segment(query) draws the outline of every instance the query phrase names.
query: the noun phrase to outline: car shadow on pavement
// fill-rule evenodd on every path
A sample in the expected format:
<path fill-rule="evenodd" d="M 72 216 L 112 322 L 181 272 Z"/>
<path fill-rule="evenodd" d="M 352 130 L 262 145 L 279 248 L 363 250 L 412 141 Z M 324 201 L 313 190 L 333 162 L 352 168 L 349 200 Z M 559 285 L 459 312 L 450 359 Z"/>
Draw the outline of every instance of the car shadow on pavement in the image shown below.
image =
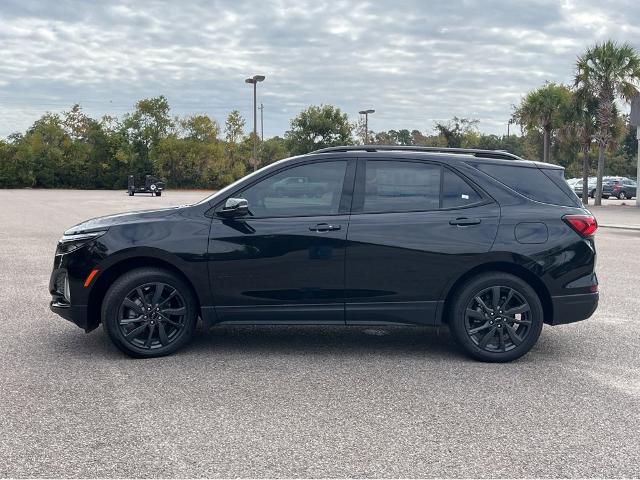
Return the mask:
<path fill-rule="evenodd" d="M 430 357 L 444 359 L 466 359 L 453 340 L 446 327 L 355 327 L 333 326 L 215 326 L 208 330 L 199 328 L 190 343 L 175 353 L 173 357 L 192 356 L 249 354 L 274 355 L 362 356 L 367 355 Z M 127 358 L 112 343 L 103 329 L 99 328 L 89 334 L 64 329 L 50 334 L 48 338 L 51 353 L 79 358 Z"/>
<path fill-rule="evenodd" d="M 423 327 L 359 327 L 329 326 L 216 326 L 207 331 L 198 331 L 192 342 L 185 350 L 192 353 L 203 353 L 207 352 L 228 353 L 248 352 L 253 354 L 308 355 L 330 356 L 341 355 L 349 356 L 374 355 L 405 355 L 464 358 L 457 348 L 446 327 L 435 328 Z"/>

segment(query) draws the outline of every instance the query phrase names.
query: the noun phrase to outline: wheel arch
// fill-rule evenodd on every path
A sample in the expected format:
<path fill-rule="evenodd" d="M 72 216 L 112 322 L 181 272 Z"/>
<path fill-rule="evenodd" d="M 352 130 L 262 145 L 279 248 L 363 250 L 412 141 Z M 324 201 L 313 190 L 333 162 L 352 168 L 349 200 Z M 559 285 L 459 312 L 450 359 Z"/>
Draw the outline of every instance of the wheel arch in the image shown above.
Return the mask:
<path fill-rule="evenodd" d="M 520 278 L 529 284 L 534 290 L 542 303 L 545 323 L 548 323 L 553 317 L 553 305 L 549 291 L 540 278 L 526 268 L 516 264 L 505 262 L 490 262 L 475 267 L 461 275 L 452 285 L 447 292 L 443 306 L 441 318 L 442 323 L 447 323 L 449 312 L 457 291 L 470 279 L 481 274 L 491 272 L 502 272 L 511 274 Z"/>
<path fill-rule="evenodd" d="M 101 309 L 103 301 L 107 291 L 116 279 L 128 272 L 138 268 L 147 267 L 155 267 L 169 271 L 180 277 L 191 289 L 198 303 L 198 309 L 201 305 L 201 299 L 193 283 L 183 271 L 169 261 L 152 256 L 144 255 L 128 257 L 119 260 L 101 272 L 91 290 L 89 295 L 87 307 L 88 311 L 88 320 L 87 331 L 95 329 L 101 323 Z"/>

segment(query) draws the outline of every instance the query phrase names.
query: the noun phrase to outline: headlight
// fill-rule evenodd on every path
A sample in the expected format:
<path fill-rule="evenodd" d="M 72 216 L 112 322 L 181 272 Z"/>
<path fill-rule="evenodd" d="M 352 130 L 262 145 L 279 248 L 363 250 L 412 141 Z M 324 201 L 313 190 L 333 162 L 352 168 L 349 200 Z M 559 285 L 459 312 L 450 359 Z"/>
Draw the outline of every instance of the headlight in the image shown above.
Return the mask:
<path fill-rule="evenodd" d="M 81 247 L 91 241 L 105 234 L 106 230 L 98 231 L 65 235 L 59 240 L 57 248 L 57 253 L 61 253 L 64 254 L 69 253 Z"/>

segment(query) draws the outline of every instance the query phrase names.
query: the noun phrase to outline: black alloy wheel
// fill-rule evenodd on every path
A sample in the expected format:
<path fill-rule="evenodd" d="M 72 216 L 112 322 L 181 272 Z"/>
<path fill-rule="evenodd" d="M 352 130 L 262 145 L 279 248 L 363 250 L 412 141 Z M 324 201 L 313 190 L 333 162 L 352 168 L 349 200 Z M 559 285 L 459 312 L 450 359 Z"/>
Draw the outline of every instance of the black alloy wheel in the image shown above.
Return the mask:
<path fill-rule="evenodd" d="M 140 348 L 151 349 L 156 349 L 170 344 L 178 338 L 181 331 L 185 328 L 186 310 L 185 301 L 178 291 L 173 287 L 165 283 L 157 282 L 139 286 L 129 292 L 120 305 L 118 320 L 119 329 L 126 340 L 130 343 Z"/>
<path fill-rule="evenodd" d="M 103 302 L 102 319 L 104 326 L 115 345 L 129 355 L 136 357 L 152 357 L 170 354 L 185 344 L 193 336 L 197 319 L 197 303 L 191 288 L 176 274 L 156 268 L 140 268 L 127 273 L 115 281 L 108 291 Z"/>
<path fill-rule="evenodd" d="M 480 360 L 492 362 L 507 362 L 520 357 L 528 352 L 536 342 L 541 332 L 544 318 L 542 305 L 534 289 L 521 278 L 505 272 L 489 272 L 477 276 L 469 280 L 458 289 L 452 301 L 447 321 L 455 339 L 468 355 Z"/>
<path fill-rule="evenodd" d="M 495 286 L 484 289 L 472 298 L 467 307 L 465 317 L 465 326 L 467 333 L 473 342 L 480 348 L 489 352 L 507 352 L 522 344 L 531 330 L 531 308 L 523 296 L 513 288 L 506 286 Z"/>

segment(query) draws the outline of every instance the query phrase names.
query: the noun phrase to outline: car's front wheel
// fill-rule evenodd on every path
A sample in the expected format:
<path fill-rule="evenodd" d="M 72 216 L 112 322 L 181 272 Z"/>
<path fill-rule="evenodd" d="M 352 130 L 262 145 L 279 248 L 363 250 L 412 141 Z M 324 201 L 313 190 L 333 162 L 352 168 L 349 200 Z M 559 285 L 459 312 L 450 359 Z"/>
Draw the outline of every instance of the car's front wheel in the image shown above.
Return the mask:
<path fill-rule="evenodd" d="M 193 335 L 197 320 L 197 301 L 190 287 L 177 274 L 157 268 L 140 268 L 124 274 L 114 282 L 105 295 L 102 307 L 102 323 L 113 343 L 122 351 L 133 357 L 153 357 L 169 355 L 187 343 Z"/>
<path fill-rule="evenodd" d="M 626 193 L 623 191 L 621 191 L 618 196 L 618 199 L 621 200 L 626 200 L 627 198 Z"/>
<path fill-rule="evenodd" d="M 533 288 L 520 278 L 510 274 L 498 272 L 493 272 L 479 275 L 466 282 L 458 291 L 449 312 L 449 327 L 454 337 L 467 354 L 479 360 L 490 362 L 506 362 L 519 358 L 531 349 L 540 335 L 544 320 L 541 302 Z"/>

